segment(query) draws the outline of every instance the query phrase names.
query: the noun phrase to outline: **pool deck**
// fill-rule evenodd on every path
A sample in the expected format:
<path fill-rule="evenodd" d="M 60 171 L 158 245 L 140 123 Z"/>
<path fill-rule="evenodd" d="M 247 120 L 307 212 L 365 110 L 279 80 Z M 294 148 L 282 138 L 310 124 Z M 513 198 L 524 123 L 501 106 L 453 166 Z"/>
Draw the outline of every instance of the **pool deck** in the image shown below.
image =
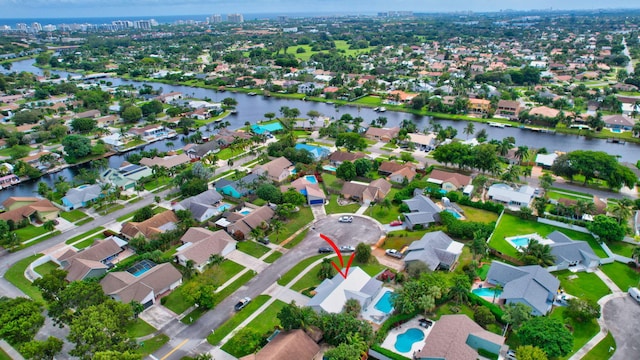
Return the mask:
<path fill-rule="evenodd" d="M 427 337 L 434 326 L 433 325 L 426 329 L 419 325 L 419 320 L 422 316 L 418 316 L 400 326 L 396 328 L 391 329 L 388 334 L 384 341 L 381 345 L 384 348 L 393 352 L 412 359 L 414 354 L 419 351 L 423 348 Z M 423 340 L 415 342 L 411 347 L 410 351 L 406 352 L 400 352 L 395 348 L 395 344 L 397 340 L 398 335 L 405 333 L 408 329 L 415 328 L 421 330 L 425 336 Z"/>
<path fill-rule="evenodd" d="M 473 293 L 473 290 L 481 288 L 490 289 L 495 288 L 495 285 L 489 283 L 485 280 L 486 281 L 476 281 L 472 286 L 471 290 Z M 481 298 L 491 303 L 497 304 L 501 304 L 500 303 L 499 297 L 496 297 L 494 302 L 494 297 L 492 296 L 483 296 L 477 295 Z"/>
<path fill-rule="evenodd" d="M 537 233 L 534 233 L 530 234 L 526 234 L 507 237 L 505 239 L 507 242 L 518 250 L 523 246 L 520 246 L 516 245 L 512 240 L 523 238 L 533 239 L 538 241 L 540 244 L 544 245 L 548 245 L 554 243 L 552 240 L 543 237 Z"/>
<path fill-rule="evenodd" d="M 387 291 L 394 291 L 392 288 L 383 287 L 376 297 L 375 297 L 367 307 L 361 311 L 361 315 L 364 320 L 371 322 L 377 325 L 382 324 L 390 314 L 385 313 L 375 308 L 375 306 L 377 303 L 384 295 Z"/>

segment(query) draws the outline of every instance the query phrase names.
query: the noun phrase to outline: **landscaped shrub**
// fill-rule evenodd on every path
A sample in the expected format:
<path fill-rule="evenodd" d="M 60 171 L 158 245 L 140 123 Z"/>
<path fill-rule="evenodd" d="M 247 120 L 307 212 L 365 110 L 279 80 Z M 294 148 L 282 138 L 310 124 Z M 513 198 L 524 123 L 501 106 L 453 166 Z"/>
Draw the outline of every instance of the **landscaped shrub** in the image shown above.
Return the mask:
<path fill-rule="evenodd" d="M 410 314 L 396 314 L 392 315 L 385 320 L 378 330 L 376 336 L 376 342 L 382 343 L 386 337 L 390 329 L 398 326 L 408 321 L 418 314 L 412 313 Z"/>
<path fill-rule="evenodd" d="M 409 360 L 409 358 L 400 355 L 396 353 L 381 347 L 380 345 L 375 345 L 371 346 L 371 349 L 393 360 Z"/>
<path fill-rule="evenodd" d="M 480 306 L 484 306 L 488 308 L 496 318 L 497 322 L 503 323 L 502 317 L 503 319 L 504 312 L 499 306 L 488 301 L 484 299 L 473 293 L 469 293 L 469 302 L 474 305 Z"/>

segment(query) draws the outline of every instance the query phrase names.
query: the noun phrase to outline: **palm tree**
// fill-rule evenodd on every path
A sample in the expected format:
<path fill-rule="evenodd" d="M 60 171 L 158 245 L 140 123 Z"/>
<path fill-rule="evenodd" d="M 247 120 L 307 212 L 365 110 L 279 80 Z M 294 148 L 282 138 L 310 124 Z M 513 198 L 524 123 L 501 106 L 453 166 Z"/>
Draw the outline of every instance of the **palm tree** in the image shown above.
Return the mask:
<path fill-rule="evenodd" d="M 279 240 L 279 232 L 280 234 L 284 227 L 284 223 L 282 221 L 278 220 L 273 220 L 270 225 L 270 227 L 272 230 L 272 231 L 276 236 L 276 242 L 280 241 Z"/>
<path fill-rule="evenodd" d="M 532 174 L 532 167 L 528 166 L 524 166 L 526 167 L 521 167 L 522 173 L 526 180 L 526 178 L 531 176 Z"/>
<path fill-rule="evenodd" d="M 193 260 L 189 260 L 185 263 L 184 272 L 184 277 L 188 279 L 192 278 L 195 274 L 195 263 Z"/>
<path fill-rule="evenodd" d="M 619 224 L 627 221 L 631 217 L 632 211 L 627 201 L 623 201 L 627 199 L 622 199 L 617 202 L 611 205 L 608 211 L 617 219 Z"/>
<path fill-rule="evenodd" d="M 466 275 L 457 275 L 454 279 L 454 285 L 450 288 L 449 293 L 452 297 L 452 298 L 456 300 L 456 304 L 459 305 L 463 302 L 468 301 L 469 297 L 469 290 L 471 285 L 469 279 Z"/>
<path fill-rule="evenodd" d="M 519 163 L 521 164 L 523 160 L 527 158 L 529 155 L 529 148 L 526 146 L 518 146 L 518 147 L 514 155 L 517 160 L 518 158 Z"/>
<path fill-rule="evenodd" d="M 551 255 L 551 249 L 549 245 L 544 245 L 540 243 L 534 239 L 530 239 L 528 244 L 526 248 L 521 249 L 519 256 L 524 262 L 531 265 L 535 264 L 543 266 L 548 266 L 554 264 L 555 260 L 555 256 Z"/>
<path fill-rule="evenodd" d="M 167 143 L 166 141 L 166 146 L 171 150 L 173 149 L 174 145 L 174 143 L 170 141 L 168 141 Z"/>
<path fill-rule="evenodd" d="M 497 284 L 494 286 L 493 297 L 492 303 L 495 303 L 495 300 L 497 296 L 497 294 L 502 292 L 503 288 L 503 286 L 499 284 Z"/>
<path fill-rule="evenodd" d="M 499 155 L 504 156 L 506 156 L 511 149 L 513 148 L 514 144 L 513 139 L 510 137 L 506 137 L 499 143 L 498 148 Z"/>
<path fill-rule="evenodd" d="M 636 262 L 636 263 L 640 262 L 640 246 L 636 246 L 633 251 L 631 256 Z"/>
<path fill-rule="evenodd" d="M 51 231 L 53 231 L 55 227 L 55 224 L 53 220 L 49 220 L 45 222 L 44 221 L 43 228 L 50 232 Z"/>
<path fill-rule="evenodd" d="M 463 131 L 464 134 L 467 135 L 467 139 L 468 139 L 470 135 L 474 134 L 475 130 L 475 126 L 473 122 L 468 122 L 466 126 Z"/>

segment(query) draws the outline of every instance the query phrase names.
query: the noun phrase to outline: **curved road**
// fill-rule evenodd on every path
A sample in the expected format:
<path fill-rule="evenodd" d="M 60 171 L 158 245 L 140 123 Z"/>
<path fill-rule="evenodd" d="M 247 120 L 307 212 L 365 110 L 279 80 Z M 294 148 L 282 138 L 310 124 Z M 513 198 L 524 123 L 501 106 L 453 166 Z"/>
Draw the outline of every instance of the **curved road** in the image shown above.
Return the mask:
<path fill-rule="evenodd" d="M 615 352 L 611 359 L 616 360 L 639 359 L 640 355 L 640 336 L 638 336 L 638 324 L 640 324 L 640 303 L 636 302 L 629 295 L 624 297 L 616 298 L 609 301 L 603 306 L 603 317 L 607 327 L 612 334 L 616 342 L 616 347 Z"/>

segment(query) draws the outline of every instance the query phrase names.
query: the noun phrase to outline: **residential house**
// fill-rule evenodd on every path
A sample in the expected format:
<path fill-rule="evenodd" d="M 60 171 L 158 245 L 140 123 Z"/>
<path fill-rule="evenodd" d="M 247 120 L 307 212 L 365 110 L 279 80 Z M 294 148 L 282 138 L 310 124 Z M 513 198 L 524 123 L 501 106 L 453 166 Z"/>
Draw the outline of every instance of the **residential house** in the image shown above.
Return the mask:
<path fill-rule="evenodd" d="M 7 188 L 13 185 L 20 183 L 20 180 L 18 176 L 14 174 L 8 174 L 10 175 L 0 176 L 0 189 Z M 1 165 L 6 165 L 4 164 L 0 164 L 0 169 L 4 167 Z"/>
<path fill-rule="evenodd" d="M 316 146 L 299 143 L 295 145 L 295 149 L 300 150 L 305 150 L 309 152 L 313 157 L 314 161 L 320 161 L 328 157 L 330 153 L 330 151 L 328 148 L 320 146 Z"/>
<path fill-rule="evenodd" d="M 104 127 L 113 126 L 119 119 L 119 117 L 115 115 L 106 115 L 108 116 L 103 116 L 95 119 L 97 124 L 97 126 Z"/>
<path fill-rule="evenodd" d="M 484 115 L 488 114 L 491 109 L 491 104 L 490 100 L 474 98 L 470 98 L 468 101 L 467 111 L 468 109 L 469 114 Z"/>
<path fill-rule="evenodd" d="M 388 178 L 391 182 L 399 183 L 403 183 L 406 181 L 407 183 L 413 180 L 417 174 L 417 172 L 411 167 L 404 167 L 389 175 Z"/>
<path fill-rule="evenodd" d="M 179 92 L 169 92 L 171 93 L 162 94 L 156 97 L 155 99 L 160 101 L 164 103 L 170 103 L 177 100 L 181 99 L 183 94 Z"/>
<path fill-rule="evenodd" d="M 79 251 L 73 249 L 67 251 L 53 261 L 57 262 L 67 273 L 66 280 L 70 282 L 75 281 L 81 281 L 90 278 L 102 277 L 113 266 L 112 262 L 124 251 L 128 243 L 114 235 L 103 240 L 96 240 L 89 248 Z"/>
<path fill-rule="evenodd" d="M 269 207 L 270 206 L 265 205 L 253 211 L 246 215 L 236 212 L 230 213 L 221 221 L 215 223 L 226 228 L 226 231 L 237 239 L 243 239 L 248 238 L 251 234 L 251 230 L 261 228 L 268 225 L 275 214 L 274 210 Z"/>
<path fill-rule="evenodd" d="M 88 118 L 95 119 L 101 116 L 101 112 L 98 110 L 89 110 L 87 111 L 78 113 L 73 116 L 76 118 Z"/>
<path fill-rule="evenodd" d="M 422 238 L 411 243 L 405 253 L 404 262 L 406 266 L 415 261 L 420 261 L 426 264 L 431 271 L 440 270 L 452 270 L 462 252 L 464 244 L 454 241 L 442 231 L 426 233 Z"/>
<path fill-rule="evenodd" d="M 576 269 L 595 270 L 600 264 L 600 259 L 586 241 L 574 241 L 563 233 L 558 231 L 555 231 L 550 234 L 546 238 L 554 242 L 548 245 L 551 247 L 551 254 L 554 256 L 556 269 L 560 270 L 569 268 Z"/>
<path fill-rule="evenodd" d="M 62 199 L 62 203 L 68 211 L 75 209 L 82 208 L 87 206 L 98 199 L 103 196 L 102 189 L 100 184 L 95 184 L 91 185 L 82 185 L 78 187 L 70 189 Z"/>
<path fill-rule="evenodd" d="M 529 112 L 529 115 L 534 116 L 536 116 L 544 118 L 556 118 L 560 113 L 560 111 L 546 106 L 538 106 L 540 107 L 536 107 L 532 108 Z"/>
<path fill-rule="evenodd" d="M 376 179 L 369 184 L 351 181 L 343 184 L 341 192 L 342 197 L 346 199 L 354 199 L 359 201 L 364 204 L 368 204 L 372 202 L 376 202 L 382 200 L 387 195 L 391 188 L 391 184 L 385 179 Z"/>
<path fill-rule="evenodd" d="M 550 154 L 537 154 L 536 157 L 535 161 L 536 165 L 541 167 L 545 169 L 550 169 L 553 164 L 559 155 L 556 153 L 552 153 Z"/>
<path fill-rule="evenodd" d="M 302 329 L 296 329 L 288 331 L 279 331 L 275 337 L 271 337 L 268 343 L 257 352 L 243 357 L 239 360 L 314 360 L 320 349 L 319 345 Z"/>
<path fill-rule="evenodd" d="M 427 227 L 431 224 L 440 221 L 439 213 L 443 210 L 438 206 L 428 197 L 424 195 L 416 189 L 413 199 L 403 200 L 403 202 L 409 207 L 410 212 L 404 214 L 405 218 L 405 227 L 408 229 L 412 229 L 417 225 Z"/>
<path fill-rule="evenodd" d="M 219 180 L 215 184 L 215 189 L 222 194 L 236 198 L 240 198 L 252 192 L 249 187 L 252 184 L 259 180 L 259 176 L 256 174 L 249 174 L 239 180 L 233 181 L 224 178 Z"/>
<path fill-rule="evenodd" d="M 46 150 L 28 156 L 20 159 L 22 161 L 40 170 L 45 170 L 49 168 L 51 163 L 40 160 L 45 155 L 51 155 L 54 161 L 56 161 L 62 157 L 58 154 Z"/>
<path fill-rule="evenodd" d="M 164 126 L 160 125 L 147 125 L 141 128 L 133 128 L 129 129 L 128 134 L 132 136 L 140 136 L 143 140 L 150 141 L 158 139 L 167 137 L 171 132 L 175 134 L 174 130 L 167 130 Z"/>
<path fill-rule="evenodd" d="M 298 88 L 297 92 L 303 94 L 313 94 L 314 92 L 322 90 L 325 86 L 321 83 L 308 82 L 304 82 L 306 83 L 302 83 L 298 84 Z"/>
<path fill-rule="evenodd" d="M 520 112 L 522 108 L 521 104 L 517 101 L 507 100 L 499 100 L 497 106 L 496 115 L 507 118 L 511 120 L 517 120 Z"/>
<path fill-rule="evenodd" d="M 408 133 L 409 141 L 415 145 L 416 149 L 426 151 L 430 151 L 435 149 L 437 145 L 436 135 L 432 133 L 426 134 L 412 133 Z"/>
<path fill-rule="evenodd" d="M 132 222 L 134 221 L 126 222 L 122 227 L 121 232 L 128 240 L 138 236 L 141 236 L 148 240 L 164 232 L 176 229 L 177 227 L 178 219 L 173 211 L 167 210 L 141 222 Z"/>
<path fill-rule="evenodd" d="M 522 303 L 528 306 L 532 309 L 532 314 L 536 316 L 545 315 L 551 310 L 557 294 L 560 284 L 559 280 L 539 265 L 534 265 L 518 267 L 497 261 L 493 261 L 487 275 L 486 280 L 489 284 L 502 286 L 502 292 L 499 297 L 506 304 L 511 304 Z"/>
<path fill-rule="evenodd" d="M 389 91 L 388 99 L 401 103 L 410 103 L 415 97 L 419 95 L 420 94 L 412 93 L 408 93 L 401 90 L 394 90 L 390 92 Z"/>
<path fill-rule="evenodd" d="M 161 157 L 147 158 L 143 158 L 140 160 L 140 164 L 151 168 L 156 165 L 162 167 L 169 169 L 185 164 L 189 163 L 192 159 L 187 155 L 183 153 L 177 155 Z"/>
<path fill-rule="evenodd" d="M 425 341 L 424 347 L 413 356 L 417 360 L 475 360 L 479 358 L 478 350 L 482 350 L 498 355 L 505 341 L 505 338 L 484 329 L 472 320 L 466 315 L 442 315 L 439 320 L 435 322 Z"/>
<path fill-rule="evenodd" d="M 294 181 L 289 185 L 285 185 L 281 186 L 281 191 L 286 192 L 289 188 L 293 188 L 305 196 L 307 200 L 307 205 L 324 205 L 326 200 L 326 196 L 319 186 L 316 178 L 312 174 L 307 176 L 303 176 L 299 178 Z"/>
<path fill-rule="evenodd" d="M 156 303 L 160 296 L 178 287 L 182 282 L 182 274 L 174 267 L 169 263 L 162 263 L 137 276 L 127 271 L 109 273 L 99 282 L 105 294 L 109 296 L 113 299 L 127 304 L 133 301 L 137 301 L 146 308 Z"/>
<path fill-rule="evenodd" d="M 223 230 L 213 232 L 207 229 L 199 227 L 193 227 L 188 229 L 186 233 L 182 236 L 181 241 L 184 244 L 178 248 L 175 257 L 177 262 L 183 266 L 187 266 L 187 261 L 192 261 L 195 269 L 202 273 L 210 261 L 212 255 L 218 255 L 225 257 L 236 249 L 236 241 Z"/>
<path fill-rule="evenodd" d="M 534 195 L 535 189 L 528 186 L 523 186 L 517 190 L 506 184 L 499 183 L 501 184 L 495 184 L 489 187 L 487 195 L 490 200 L 504 204 L 510 207 L 518 209 L 522 207 L 528 207 Z"/>
<path fill-rule="evenodd" d="M 387 142 L 391 141 L 394 138 L 398 136 L 400 129 L 399 127 L 387 128 L 379 128 L 370 126 L 365 133 L 365 137 L 370 140 L 376 141 Z"/>
<path fill-rule="evenodd" d="M 141 166 L 129 163 L 124 161 L 118 169 L 110 168 L 104 171 L 101 175 L 102 182 L 111 184 L 115 187 L 125 190 L 133 189 L 138 181 L 144 177 L 152 176 L 153 172 L 152 169 L 146 166 Z"/>
<path fill-rule="evenodd" d="M 277 183 L 280 183 L 287 179 L 291 174 L 291 172 L 294 168 L 294 166 L 287 158 L 283 157 L 279 157 L 263 165 L 260 165 L 254 168 L 253 173 L 266 176 L 270 180 Z"/>
<path fill-rule="evenodd" d="M 329 155 L 329 161 L 333 166 L 337 167 L 346 161 L 353 162 L 358 159 L 366 158 L 366 154 L 359 152 L 352 153 L 352 152 L 339 151 L 335 151 Z"/>
<path fill-rule="evenodd" d="M 463 190 L 467 186 L 471 184 L 472 178 L 469 176 L 462 174 L 435 169 L 429 174 L 428 182 L 440 185 L 441 188 L 447 192 L 452 191 Z"/>
<path fill-rule="evenodd" d="M 220 208 L 220 203 L 223 198 L 216 190 L 210 189 L 197 195 L 184 199 L 173 206 L 173 211 L 182 210 L 189 210 L 194 218 L 197 222 L 202 222 L 214 216 L 219 214 L 224 210 Z"/>
<path fill-rule="evenodd" d="M 412 163 L 407 163 L 401 164 L 396 162 L 390 161 L 384 161 L 379 165 L 378 169 L 378 173 L 385 176 L 389 176 L 394 173 L 402 169 L 403 168 L 408 167 L 414 170 L 415 172 L 416 166 L 416 165 Z"/>
<path fill-rule="evenodd" d="M 613 130 L 624 130 L 631 131 L 635 123 L 635 120 L 625 115 L 620 114 L 611 115 L 605 116 L 601 119 L 604 121 L 606 127 Z"/>
<path fill-rule="evenodd" d="M 7 212 L 0 213 L 0 220 L 10 221 L 11 220 L 17 223 L 27 220 L 29 222 L 39 222 L 43 223 L 50 220 L 53 220 L 59 216 L 60 209 L 55 206 L 52 202 L 46 199 L 42 199 L 33 197 L 10 197 L 2 203 Z"/>
<path fill-rule="evenodd" d="M 315 289 L 316 295 L 306 304 L 317 312 L 336 313 L 342 312 L 346 301 L 350 299 L 356 299 L 360 304 L 363 309 L 367 307 L 380 291 L 382 288 L 382 282 L 370 276 L 359 267 L 351 267 L 346 278 L 337 273 L 332 279 L 327 278 Z"/>

